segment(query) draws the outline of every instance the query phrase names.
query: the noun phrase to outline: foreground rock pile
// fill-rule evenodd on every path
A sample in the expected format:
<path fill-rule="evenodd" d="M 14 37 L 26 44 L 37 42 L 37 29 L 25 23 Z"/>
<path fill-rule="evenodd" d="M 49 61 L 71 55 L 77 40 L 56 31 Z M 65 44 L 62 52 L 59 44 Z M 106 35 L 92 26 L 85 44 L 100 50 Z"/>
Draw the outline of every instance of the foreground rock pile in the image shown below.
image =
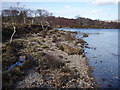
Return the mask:
<path fill-rule="evenodd" d="M 32 60 L 29 62 L 25 62 L 27 65 L 31 64 L 31 66 L 25 70 L 21 69 L 21 67 L 25 68 L 26 68 L 25 64 L 24 67 L 22 66 L 16 67 L 19 68 L 22 73 L 24 72 L 24 74 L 22 74 L 22 79 L 17 81 L 17 79 L 13 82 L 9 79 L 7 79 L 13 83 L 12 84 L 9 88 L 13 87 L 16 88 L 43 88 L 41 87 L 48 88 L 92 88 L 97 87 L 97 86 L 94 80 L 91 76 L 90 73 L 91 67 L 89 66 L 87 58 L 85 57 L 83 47 L 86 42 L 81 39 L 76 39 L 75 37 L 76 33 L 74 32 L 70 32 L 61 30 L 61 31 L 53 29 L 46 32 L 44 36 L 42 32 L 36 33 L 38 34 L 33 34 L 28 37 L 21 39 L 16 39 L 11 43 L 13 43 L 17 42 L 22 43 L 23 48 L 19 48 L 19 50 L 16 50 L 16 55 L 20 55 L 21 53 L 27 55 L 29 60 Z M 7 60 L 3 59 L 7 66 L 8 65 L 9 65 Z M 4 44 L 3 48 L 7 47 L 8 44 Z M 4 84 L 8 84 L 5 79 L 3 83 Z M 13 57 L 13 61 L 11 64 L 16 61 L 15 57 L 14 59 Z M 6 53 L 6 51 L 3 52 Z"/>

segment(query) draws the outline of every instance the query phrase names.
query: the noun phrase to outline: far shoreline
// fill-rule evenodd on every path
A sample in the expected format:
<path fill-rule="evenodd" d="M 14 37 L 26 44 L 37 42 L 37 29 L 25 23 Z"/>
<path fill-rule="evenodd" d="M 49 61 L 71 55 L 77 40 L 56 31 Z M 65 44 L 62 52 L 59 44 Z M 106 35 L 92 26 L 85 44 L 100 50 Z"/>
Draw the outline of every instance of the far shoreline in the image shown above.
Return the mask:
<path fill-rule="evenodd" d="M 68 27 L 68 28 L 63 28 L 61 27 L 61 28 L 58 28 L 58 29 L 106 29 L 106 30 L 109 30 L 109 29 L 116 29 L 116 30 L 120 30 L 115 28 L 71 28 L 71 27 Z M 57 29 L 57 28 L 56 29 Z"/>

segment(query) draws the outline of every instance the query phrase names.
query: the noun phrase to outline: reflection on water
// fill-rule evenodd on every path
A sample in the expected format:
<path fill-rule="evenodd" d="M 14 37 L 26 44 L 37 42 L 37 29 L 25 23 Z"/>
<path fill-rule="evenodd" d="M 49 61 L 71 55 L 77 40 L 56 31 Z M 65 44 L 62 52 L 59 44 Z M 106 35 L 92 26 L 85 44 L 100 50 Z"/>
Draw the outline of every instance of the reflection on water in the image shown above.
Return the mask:
<path fill-rule="evenodd" d="M 87 46 L 92 47 L 96 48 L 97 49 L 92 49 L 86 48 L 85 51 L 87 52 L 86 55 L 89 59 L 89 64 L 94 67 L 93 75 L 99 85 L 100 88 L 117 88 L 118 86 L 118 55 L 119 57 L 118 50 L 118 30 L 116 29 L 67 29 L 65 30 L 76 31 L 78 32 L 77 38 L 81 38 L 82 37 L 81 33 L 88 33 L 89 35 L 90 36 L 86 38 L 82 38 L 90 45 Z M 99 33 L 100 34 L 95 34 L 95 33 Z"/>
<path fill-rule="evenodd" d="M 6 69 L 9 70 L 16 66 L 22 66 L 24 61 L 28 58 L 27 57 L 26 55 L 20 55 L 17 62 L 11 65 Z"/>

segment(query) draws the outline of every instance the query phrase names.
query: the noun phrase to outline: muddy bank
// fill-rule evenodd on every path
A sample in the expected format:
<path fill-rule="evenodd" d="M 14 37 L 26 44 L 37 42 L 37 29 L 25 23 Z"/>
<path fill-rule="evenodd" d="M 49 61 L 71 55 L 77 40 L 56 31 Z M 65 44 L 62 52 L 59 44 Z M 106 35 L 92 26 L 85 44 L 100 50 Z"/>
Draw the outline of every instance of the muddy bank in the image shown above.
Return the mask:
<path fill-rule="evenodd" d="M 75 38 L 76 33 L 74 32 L 65 31 L 61 30 L 61 31 L 54 29 L 53 29 L 46 32 L 44 38 L 42 32 L 31 34 L 27 37 L 20 39 L 14 39 L 11 45 L 7 42 L 4 43 L 3 46 L 3 88 L 53 88 L 93 88 L 97 87 L 97 86 L 93 78 L 90 73 L 91 73 L 91 68 L 88 63 L 88 60 L 84 54 L 83 55 L 84 51 L 83 49 L 86 42 L 84 40 Z M 16 66 L 9 70 L 7 70 L 7 67 L 17 62 L 18 60 L 22 55 L 26 55 L 27 57 L 22 63 L 24 64 L 20 66 Z"/>

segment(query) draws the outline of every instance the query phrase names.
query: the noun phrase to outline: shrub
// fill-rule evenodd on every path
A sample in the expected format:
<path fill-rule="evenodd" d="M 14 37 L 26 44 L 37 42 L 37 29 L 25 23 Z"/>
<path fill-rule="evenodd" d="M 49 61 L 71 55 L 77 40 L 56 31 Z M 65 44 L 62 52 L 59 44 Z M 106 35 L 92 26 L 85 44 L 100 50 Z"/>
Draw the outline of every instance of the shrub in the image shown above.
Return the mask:
<path fill-rule="evenodd" d="M 43 58 L 42 56 L 42 58 L 38 63 L 38 64 L 41 68 L 42 69 L 56 69 L 61 67 L 64 66 L 64 62 L 55 57 L 51 55 L 46 54 Z"/>

